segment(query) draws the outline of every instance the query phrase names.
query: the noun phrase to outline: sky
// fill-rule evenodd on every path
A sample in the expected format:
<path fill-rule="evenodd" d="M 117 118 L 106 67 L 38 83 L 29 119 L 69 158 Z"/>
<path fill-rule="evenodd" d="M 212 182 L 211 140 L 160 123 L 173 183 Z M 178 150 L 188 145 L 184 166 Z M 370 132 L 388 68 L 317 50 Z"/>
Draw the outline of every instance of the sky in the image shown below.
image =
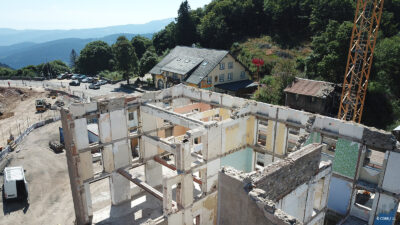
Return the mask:
<path fill-rule="evenodd" d="M 0 28 L 27 29 L 73 29 L 103 27 L 116 25 L 137 24 L 141 24 L 160 19 L 173 18 L 177 17 L 177 12 L 182 0 L 36 0 L 0 0 Z M 211 2 L 211 0 L 188 0 L 190 7 L 195 9 Z"/>

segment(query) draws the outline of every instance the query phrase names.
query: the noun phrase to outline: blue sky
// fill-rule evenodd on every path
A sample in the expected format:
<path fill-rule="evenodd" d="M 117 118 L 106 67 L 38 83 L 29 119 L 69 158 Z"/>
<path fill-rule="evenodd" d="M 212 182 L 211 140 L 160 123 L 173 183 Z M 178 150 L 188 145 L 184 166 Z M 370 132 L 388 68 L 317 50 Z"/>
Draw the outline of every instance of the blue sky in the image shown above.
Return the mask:
<path fill-rule="evenodd" d="M 169 18 L 177 16 L 177 11 L 182 0 L 37 0 L 2 0 L 0 10 L 0 28 L 29 29 L 68 29 L 85 28 L 102 27 L 115 25 L 134 24 L 140 24 L 155 20 Z M 188 0 L 192 9 L 198 8 L 208 4 L 212 0 Z"/>

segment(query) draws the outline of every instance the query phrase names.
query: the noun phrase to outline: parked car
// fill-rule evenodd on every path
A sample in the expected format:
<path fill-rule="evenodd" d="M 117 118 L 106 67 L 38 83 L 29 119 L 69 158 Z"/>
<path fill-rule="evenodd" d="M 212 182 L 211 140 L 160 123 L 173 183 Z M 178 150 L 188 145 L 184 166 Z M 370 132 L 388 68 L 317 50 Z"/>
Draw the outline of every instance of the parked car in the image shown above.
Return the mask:
<path fill-rule="evenodd" d="M 100 80 L 96 83 L 99 85 L 102 85 L 107 84 L 107 81 L 105 80 Z"/>
<path fill-rule="evenodd" d="M 82 80 L 87 78 L 87 76 L 85 75 L 80 75 L 78 78 L 79 81 L 82 82 Z"/>
<path fill-rule="evenodd" d="M 92 83 L 89 87 L 89 89 L 100 89 L 100 85 L 99 85 L 96 83 Z"/>
<path fill-rule="evenodd" d="M 57 78 L 58 80 L 62 80 L 67 78 L 67 74 L 61 74 L 57 76 Z"/>
<path fill-rule="evenodd" d="M 80 75 L 79 74 L 76 74 L 72 75 L 71 79 L 73 80 L 77 80 L 78 79 Z"/>
<path fill-rule="evenodd" d="M 14 199 L 23 200 L 28 200 L 28 186 L 27 182 L 25 178 L 24 171 L 23 167 L 19 166 L 17 167 L 6 167 L 4 170 L 4 184 L 3 188 L 4 194 L 4 200 L 7 201 Z"/>
<path fill-rule="evenodd" d="M 70 78 L 74 75 L 72 73 L 68 73 L 67 75 L 66 73 L 66 79 L 72 79 Z"/>
<path fill-rule="evenodd" d="M 80 82 L 85 83 L 92 83 L 93 82 L 93 78 L 91 77 L 87 77 Z"/>
<path fill-rule="evenodd" d="M 72 86 L 80 86 L 80 82 L 78 80 L 74 80 L 70 82 L 69 85 Z"/>

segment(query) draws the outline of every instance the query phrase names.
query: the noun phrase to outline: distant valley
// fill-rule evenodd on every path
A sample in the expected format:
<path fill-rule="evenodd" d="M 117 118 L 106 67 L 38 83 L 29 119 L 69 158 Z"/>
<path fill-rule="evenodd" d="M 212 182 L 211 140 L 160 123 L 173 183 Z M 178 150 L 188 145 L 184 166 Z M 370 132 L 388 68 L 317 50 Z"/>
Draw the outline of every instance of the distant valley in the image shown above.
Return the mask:
<path fill-rule="evenodd" d="M 162 29 L 174 19 L 170 18 L 168 19 L 154 21 L 144 24 L 136 24 L 86 29 L 60 30 L 17 30 L 4 28 L 0 28 L 0 63 L 5 64 L 15 69 L 30 65 L 36 65 L 45 62 L 59 59 L 69 64 L 69 56 L 72 49 L 79 53 L 87 43 L 97 40 L 101 40 L 106 42 L 111 45 L 115 42 L 118 36 L 123 35 L 130 39 L 139 34 L 151 39 L 153 34 Z"/>
<path fill-rule="evenodd" d="M 115 42 L 119 35 L 125 35 L 128 39 L 132 39 L 137 34 L 128 34 L 122 33 L 120 34 L 115 34 L 103 37 L 104 38 L 91 38 L 87 39 L 71 38 L 63 39 L 36 44 L 37 43 L 27 42 L 13 45 L 9 46 L 0 46 L 0 62 L 9 66 L 16 69 L 29 65 L 35 65 L 50 61 L 60 59 L 69 65 L 69 58 L 72 48 L 78 53 L 82 50 L 87 43 L 97 40 L 101 40 L 106 42 L 111 45 Z M 152 34 L 141 34 L 141 35 L 151 39 Z"/>

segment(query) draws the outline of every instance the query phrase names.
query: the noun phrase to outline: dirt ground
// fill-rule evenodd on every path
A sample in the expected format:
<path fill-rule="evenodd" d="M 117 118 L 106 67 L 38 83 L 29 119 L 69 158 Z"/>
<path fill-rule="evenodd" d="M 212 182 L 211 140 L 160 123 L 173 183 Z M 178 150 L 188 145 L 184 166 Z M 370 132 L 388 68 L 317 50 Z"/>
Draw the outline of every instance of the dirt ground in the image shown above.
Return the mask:
<path fill-rule="evenodd" d="M 58 140 L 58 127 L 61 126 L 61 122 L 56 122 L 34 130 L 18 146 L 15 151 L 11 153 L 13 158 L 9 166 L 22 166 L 24 167 L 29 189 L 29 205 L 15 202 L 9 203 L 0 202 L 0 208 L 4 210 L 0 215 L 0 224 L 73 224 L 75 218 L 69 181 L 65 152 L 56 154 L 49 149 L 48 144 L 50 140 Z M 3 182 L 3 177 L 1 176 L 0 184 Z"/>
<path fill-rule="evenodd" d="M 65 96 L 60 96 L 55 99 L 47 98 L 48 92 L 41 88 L 33 88 L 32 90 L 28 88 L 8 88 L 0 87 L 0 111 L 3 115 L 0 119 L 0 147 L 6 145 L 6 141 L 9 137 L 11 133 L 16 137 L 34 123 L 48 119 L 59 115 L 58 111 L 54 110 L 50 110 L 40 113 L 36 113 L 35 102 L 36 99 L 43 99 L 52 104 L 57 100 L 61 100 L 67 103 L 71 102 L 72 100 Z"/>

